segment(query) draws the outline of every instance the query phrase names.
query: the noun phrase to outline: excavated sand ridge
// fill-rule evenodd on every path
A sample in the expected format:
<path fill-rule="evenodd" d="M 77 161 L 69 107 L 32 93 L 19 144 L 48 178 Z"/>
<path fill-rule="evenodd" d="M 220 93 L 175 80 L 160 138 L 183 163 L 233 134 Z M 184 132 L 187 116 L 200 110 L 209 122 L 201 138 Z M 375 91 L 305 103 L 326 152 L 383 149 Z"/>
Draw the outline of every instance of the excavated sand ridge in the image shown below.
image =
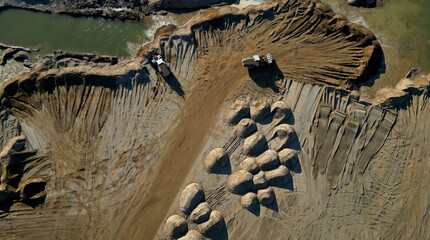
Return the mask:
<path fill-rule="evenodd" d="M 83 63 L 79 66 L 62 68 L 56 66 L 56 60 L 45 61 L 39 69 L 8 81 L 0 89 L 2 128 L 1 180 L 2 214 L 0 238 L 17 239 L 31 238 L 54 239 L 164 239 L 164 223 L 170 215 L 177 214 L 186 217 L 179 209 L 179 199 L 183 188 L 193 181 L 202 184 L 210 210 L 222 213 L 224 226 L 212 239 L 328 238 L 391 238 L 425 239 L 429 237 L 429 172 L 427 140 L 430 133 L 425 121 L 428 117 L 428 85 L 399 90 L 399 95 L 376 105 L 358 101 L 349 91 L 320 84 L 351 88 L 368 78 L 378 67 L 381 51 L 372 33 L 362 27 L 346 22 L 342 16 L 334 14 L 323 4 L 313 1 L 285 1 L 233 13 L 230 7 L 212 9 L 168 37 L 159 38 L 153 45 L 159 46 L 174 75 L 163 80 L 146 61 L 141 59 L 115 64 Z M 241 161 L 247 157 L 243 151 L 243 139 L 235 133 L 235 126 L 224 122 L 230 105 L 238 98 L 247 103 L 257 99 L 265 99 L 270 105 L 279 100 L 291 105 L 292 115 L 285 121 L 296 130 L 287 146 L 299 152 L 297 165 L 289 166 L 288 184 L 271 186 L 275 194 L 274 202 L 253 212 L 240 207 L 240 196 L 228 192 L 225 187 L 228 176 L 237 170 Z M 249 71 L 242 67 L 240 61 L 243 57 L 271 52 L 277 63 L 266 71 Z M 204 167 L 205 157 L 213 148 L 223 147 L 229 156 L 229 162 L 219 173 L 208 173 Z M 269 116 L 256 124 L 258 131 L 269 142 L 264 148 L 275 147 L 282 137 L 271 133 L 280 123 Z M 187 218 L 188 229 L 202 230 Z M 14 136 L 25 136 L 25 147 L 20 140 Z"/>

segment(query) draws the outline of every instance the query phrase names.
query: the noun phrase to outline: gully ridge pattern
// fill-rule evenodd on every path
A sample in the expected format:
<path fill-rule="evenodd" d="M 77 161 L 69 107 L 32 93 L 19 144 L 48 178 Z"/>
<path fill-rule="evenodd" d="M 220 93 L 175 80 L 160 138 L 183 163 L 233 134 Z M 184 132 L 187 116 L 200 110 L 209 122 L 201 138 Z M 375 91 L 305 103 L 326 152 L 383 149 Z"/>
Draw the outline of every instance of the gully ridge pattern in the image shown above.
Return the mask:
<path fill-rule="evenodd" d="M 292 126 L 285 123 L 292 117 L 291 108 L 283 101 L 275 102 L 271 107 L 265 99 L 259 99 L 252 102 L 250 108 L 248 102 L 244 100 L 235 101 L 227 114 L 227 123 L 236 125 L 236 135 L 243 139 L 243 154 L 250 156 L 243 160 L 233 173 L 228 176 L 225 188 L 231 193 L 242 195 L 240 202 L 243 208 L 258 216 L 260 211 L 259 204 L 274 209 L 278 208 L 272 186 L 293 190 L 290 171 L 286 166 L 292 169 L 299 169 L 297 155 L 300 150 L 287 147 L 294 147 L 299 148 L 296 135 Z M 188 218 L 191 226 L 187 227 L 186 221 L 182 216 L 172 215 L 166 221 L 164 232 L 166 236 L 173 238 L 188 239 L 208 237 L 218 237 L 223 238 L 225 225 L 223 216 L 218 211 L 211 211 L 210 207 L 204 200 L 204 191 L 200 184 L 191 183 L 182 191 L 180 199 L 180 214 Z M 207 156 L 204 162 L 205 169 L 210 173 L 225 174 L 232 171 L 228 151 L 235 151 L 231 148 L 214 148 Z M 272 129 L 267 142 L 266 136 L 259 131 L 255 121 L 265 125 L 264 129 Z M 187 230 L 194 227 L 198 230 Z M 277 150 L 270 150 L 269 146 Z M 255 158 L 251 156 L 259 156 Z"/>

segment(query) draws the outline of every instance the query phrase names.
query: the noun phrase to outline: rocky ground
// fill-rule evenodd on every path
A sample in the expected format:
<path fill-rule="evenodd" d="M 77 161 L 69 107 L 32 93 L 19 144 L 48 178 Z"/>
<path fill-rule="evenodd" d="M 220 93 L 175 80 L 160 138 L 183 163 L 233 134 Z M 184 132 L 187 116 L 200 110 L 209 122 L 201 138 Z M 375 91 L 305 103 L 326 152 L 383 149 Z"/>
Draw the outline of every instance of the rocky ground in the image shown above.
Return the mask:
<path fill-rule="evenodd" d="M 115 0 L 102 1 L 70 0 L 45 0 L 41 1 L 27 0 L 0 0 L 0 9 L 13 7 L 46 12 L 62 13 L 66 14 L 82 16 L 102 17 L 123 20 L 142 20 L 144 16 L 152 14 L 166 14 L 165 10 L 192 9 L 208 7 L 216 5 L 229 4 L 234 3 L 234 0 L 202 0 L 198 1 L 188 0 L 127 0 L 123 1 Z"/>
<path fill-rule="evenodd" d="M 0 49 L 1 53 L 0 58 L 0 65 L 5 65 L 8 61 L 12 59 L 21 62 L 29 61 L 30 57 L 30 53 L 39 51 L 39 49 L 31 49 L 18 46 L 13 46 L 2 44 L 0 42 Z"/>
<path fill-rule="evenodd" d="M 0 238 L 15 239 L 35 238 L 50 239 L 203 239 L 384 239 L 429 239 L 429 169 L 427 140 L 430 134 L 426 121 L 430 112 L 428 101 L 430 76 L 422 74 L 410 77 L 391 89 L 383 89 L 373 103 L 361 101 L 355 88 L 375 73 L 383 53 L 373 34 L 364 28 L 351 23 L 318 1 L 284 1 L 238 10 L 228 6 L 208 10 L 182 28 L 162 32 L 151 45 L 143 48 L 134 60 L 121 60 L 104 57 L 67 55 L 61 53 L 45 58 L 30 72 L 5 82 L 0 89 L 1 117 L 1 200 Z M 147 49 L 158 48 L 170 66 L 173 75 L 163 79 L 143 56 Z M 243 57 L 271 52 L 276 62 L 265 70 L 248 70 L 240 65 Z"/>

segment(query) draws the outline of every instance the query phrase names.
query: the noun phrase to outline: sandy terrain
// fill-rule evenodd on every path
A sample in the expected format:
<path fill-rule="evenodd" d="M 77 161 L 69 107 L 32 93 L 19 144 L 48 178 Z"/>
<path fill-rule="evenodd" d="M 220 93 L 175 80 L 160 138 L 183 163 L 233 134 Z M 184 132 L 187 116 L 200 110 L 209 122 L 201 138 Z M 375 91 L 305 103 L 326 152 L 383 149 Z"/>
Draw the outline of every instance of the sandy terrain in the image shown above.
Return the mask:
<path fill-rule="evenodd" d="M 52 239 L 165 239 L 164 223 L 170 215 L 177 214 L 185 218 L 187 228 L 202 231 L 203 227 L 192 222 L 191 218 L 179 210 L 181 192 L 191 182 L 201 183 L 210 211 L 222 214 L 221 230 L 207 237 L 214 239 L 429 239 L 429 172 L 427 140 L 430 134 L 424 120 L 428 117 L 428 76 L 420 76 L 380 97 L 378 105 L 360 101 L 356 93 L 349 92 L 376 71 L 382 52 L 373 34 L 362 27 L 349 23 L 341 16 L 333 13 L 325 5 L 315 1 L 282 1 L 274 4 L 247 8 L 241 11 L 227 6 L 209 10 L 169 36 L 161 36 L 144 49 L 159 47 L 174 75 L 164 79 L 142 58 L 116 63 L 88 63 L 64 68 L 54 59 L 46 59 L 31 72 L 7 81 L 0 90 L 2 116 L 2 198 L 1 238 L 14 239 L 38 238 Z M 262 201 L 252 212 L 240 206 L 241 195 L 229 193 L 226 182 L 248 155 L 243 148 L 248 140 L 235 133 L 236 126 L 225 121 L 231 105 L 238 99 L 251 108 L 251 113 L 243 116 L 254 118 L 255 110 L 252 101 L 262 99 L 271 107 L 278 100 L 291 106 L 292 115 L 282 121 L 267 112 L 256 124 L 258 133 L 267 143 L 251 155 L 258 155 L 269 149 L 276 150 L 280 157 L 283 149 L 294 149 L 299 161 L 294 164 L 277 163 L 271 167 L 259 166 L 274 194 L 274 202 Z M 271 52 L 277 63 L 264 70 L 250 71 L 240 65 L 242 57 Z M 203 163 L 208 153 L 219 146 L 229 155 L 229 162 L 218 173 L 207 173 Z M 285 182 L 273 177 L 272 168 L 288 169 Z M 281 127 L 289 125 L 293 130 L 287 142 Z"/>

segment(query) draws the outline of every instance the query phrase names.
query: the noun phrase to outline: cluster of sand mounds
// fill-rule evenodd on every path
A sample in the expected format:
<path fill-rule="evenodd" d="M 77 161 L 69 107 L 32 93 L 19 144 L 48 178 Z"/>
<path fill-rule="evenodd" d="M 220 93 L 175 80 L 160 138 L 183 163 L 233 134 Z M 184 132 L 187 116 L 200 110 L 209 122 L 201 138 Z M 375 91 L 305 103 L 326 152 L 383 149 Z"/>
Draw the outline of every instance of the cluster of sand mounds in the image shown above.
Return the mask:
<path fill-rule="evenodd" d="M 291 175 L 287 167 L 280 164 L 285 164 L 291 167 L 295 165 L 292 158 L 297 157 L 298 151 L 293 151 L 285 147 L 292 142 L 292 138 L 296 137 L 293 127 L 285 123 L 292 115 L 291 107 L 286 103 L 282 101 L 277 101 L 271 104 L 265 99 L 256 99 L 252 101 L 240 99 L 233 102 L 226 114 L 225 118 L 227 123 L 235 125 L 236 133 L 239 137 L 243 139 L 243 152 L 248 155 L 240 164 L 237 169 L 229 175 L 226 180 L 225 189 L 234 194 L 242 195 L 240 199 L 240 205 L 245 209 L 251 212 L 258 212 L 259 203 L 264 206 L 270 207 L 275 200 L 275 194 L 271 186 L 283 187 L 291 181 Z M 264 121 L 266 125 L 269 122 L 274 124 L 271 134 L 270 140 L 277 140 L 282 144 L 278 144 L 277 151 L 268 148 L 268 144 L 266 138 L 258 129 L 258 123 Z M 207 156 L 204 163 L 205 168 L 209 170 L 208 165 L 213 165 L 220 162 L 219 160 L 224 157 L 228 160 L 228 156 L 223 148 L 214 148 Z M 203 205 L 197 212 L 202 213 L 205 217 L 208 212 Z M 282 154 L 282 163 L 278 151 L 284 151 Z M 208 171 L 211 173 L 217 173 L 213 171 Z"/>
<path fill-rule="evenodd" d="M 292 116 L 291 108 L 286 102 L 278 101 L 271 105 L 264 99 L 256 99 L 251 102 L 250 111 L 250 116 L 257 122 L 268 120 L 275 123 L 272 130 L 270 140 L 277 140 L 275 150 L 269 149 L 264 136 L 258 130 L 257 124 L 246 115 L 239 122 L 236 127 L 236 132 L 240 137 L 245 138 L 243 148 L 245 154 L 251 155 L 243 160 L 235 171 L 227 177 L 226 189 L 232 193 L 242 195 L 240 202 L 243 207 L 251 211 L 257 210 L 255 204 L 257 200 L 264 206 L 268 206 L 272 204 L 275 198 L 274 190 L 269 186 L 283 187 L 291 181 L 291 176 L 290 172 L 286 166 L 293 167 L 297 162 L 295 160 L 299 151 L 287 148 L 296 136 L 293 126 L 284 123 Z M 244 126 L 254 126 L 256 132 L 252 135 L 248 137 L 243 132 Z M 246 108 L 246 102 L 242 102 L 241 107 Z M 256 153 L 257 157 L 251 157 Z M 233 105 L 235 107 L 236 101 Z"/>
<path fill-rule="evenodd" d="M 265 99 L 256 99 L 251 102 L 247 100 L 236 100 L 226 113 L 225 120 L 230 124 L 235 123 L 236 134 L 243 139 L 243 153 L 249 155 L 239 165 L 236 170 L 227 176 L 225 187 L 230 193 L 241 195 L 240 204 L 243 208 L 255 213 L 259 211 L 259 203 L 264 206 L 270 207 L 275 201 L 275 194 L 271 186 L 284 187 L 291 181 L 291 176 L 290 172 L 286 166 L 291 167 L 298 163 L 293 160 L 297 158 L 298 150 L 293 150 L 287 147 L 293 140 L 296 135 L 293 127 L 285 123 L 292 115 L 291 107 L 286 103 L 282 101 L 277 101 L 271 104 Z M 277 150 L 268 149 L 268 144 L 264 135 L 258 129 L 258 125 L 261 121 L 273 123 L 270 140 L 276 140 L 281 143 L 274 144 Z M 218 149 L 214 149 L 207 156 L 204 164 L 206 169 L 206 163 L 207 159 L 216 159 L 212 157 Z M 218 159 L 225 154 L 225 150 L 222 148 L 218 151 L 223 154 L 218 154 Z M 236 114 L 239 109 L 247 109 L 241 114 Z M 236 121 L 231 121 L 233 114 Z M 279 155 L 281 152 L 282 162 Z"/>
<path fill-rule="evenodd" d="M 237 126 L 226 125 L 225 131 L 230 132 L 231 136 L 224 147 L 229 154 L 231 159 L 232 175 L 224 177 L 226 184 L 218 183 L 221 175 L 211 178 L 205 175 L 195 177 L 208 180 L 207 186 L 211 189 L 211 196 L 208 201 L 212 201 L 230 214 L 226 219 L 229 237 L 240 238 L 244 236 L 250 239 L 254 236 L 271 238 L 296 237 L 307 239 L 317 238 L 319 233 L 328 238 L 333 232 L 347 238 L 351 236 L 378 236 L 376 232 L 356 222 L 363 221 L 371 215 L 362 212 L 363 208 L 373 213 L 382 214 L 377 218 L 394 217 L 397 213 L 384 214 L 385 208 L 377 203 L 384 202 L 391 206 L 395 201 L 389 199 L 388 191 L 402 192 L 394 186 L 401 183 L 396 181 L 392 182 L 388 176 L 396 175 L 398 180 L 402 174 L 391 169 L 387 162 L 401 168 L 402 164 L 397 163 L 385 156 L 393 145 L 405 149 L 396 139 L 387 138 L 394 120 L 392 110 L 382 109 L 378 106 L 370 106 L 349 96 L 349 92 L 331 88 L 325 88 L 292 82 L 286 82 L 289 92 L 281 98 L 296 109 L 290 118 L 278 123 L 273 115 L 265 121 L 256 123 L 257 131 L 267 139 L 267 146 L 263 147 L 255 156 L 246 155 L 242 148 L 245 137 L 241 137 L 239 130 L 234 135 L 231 130 Z M 228 191 L 229 180 L 234 176 L 244 176 L 252 174 L 252 188 L 246 194 L 225 193 L 224 189 Z M 390 157 L 399 154 L 404 157 L 394 159 L 405 161 L 411 152 L 391 150 Z M 413 100 L 413 105 L 420 106 L 427 103 L 425 95 Z M 411 109 L 403 111 L 402 124 L 408 122 L 407 113 L 414 113 Z M 373 157 L 381 145 L 384 153 L 378 153 L 380 158 Z M 244 210 L 237 210 L 233 204 L 238 201 Z M 349 226 L 362 232 L 349 232 Z M 389 191 L 381 189 L 382 185 L 389 187 Z M 314 227 L 318 229 L 318 233 L 312 232 Z M 402 178 L 410 183 L 408 177 Z M 261 170 L 261 166 L 266 166 L 265 170 Z M 417 179 L 421 185 L 425 182 Z M 303 223 L 310 228 L 303 228 Z M 425 112 L 421 117 L 429 115 Z M 401 132 L 397 127 L 397 135 Z M 367 158 L 370 162 L 362 162 Z M 240 227 L 245 225 L 253 227 Z M 344 221 L 348 226 L 343 226 Z M 279 151 L 274 150 L 279 147 Z"/>
<path fill-rule="evenodd" d="M 168 217 L 164 225 L 164 235 L 170 238 L 186 240 L 203 239 L 205 238 L 202 236 L 209 237 L 221 232 L 225 227 L 224 217 L 219 211 L 213 210 L 205 200 L 204 190 L 200 184 L 196 183 L 191 183 L 185 187 L 180 196 L 179 203 L 179 209 L 184 217 L 175 214 Z M 193 224 L 197 230 L 190 230 L 189 225 Z"/>

